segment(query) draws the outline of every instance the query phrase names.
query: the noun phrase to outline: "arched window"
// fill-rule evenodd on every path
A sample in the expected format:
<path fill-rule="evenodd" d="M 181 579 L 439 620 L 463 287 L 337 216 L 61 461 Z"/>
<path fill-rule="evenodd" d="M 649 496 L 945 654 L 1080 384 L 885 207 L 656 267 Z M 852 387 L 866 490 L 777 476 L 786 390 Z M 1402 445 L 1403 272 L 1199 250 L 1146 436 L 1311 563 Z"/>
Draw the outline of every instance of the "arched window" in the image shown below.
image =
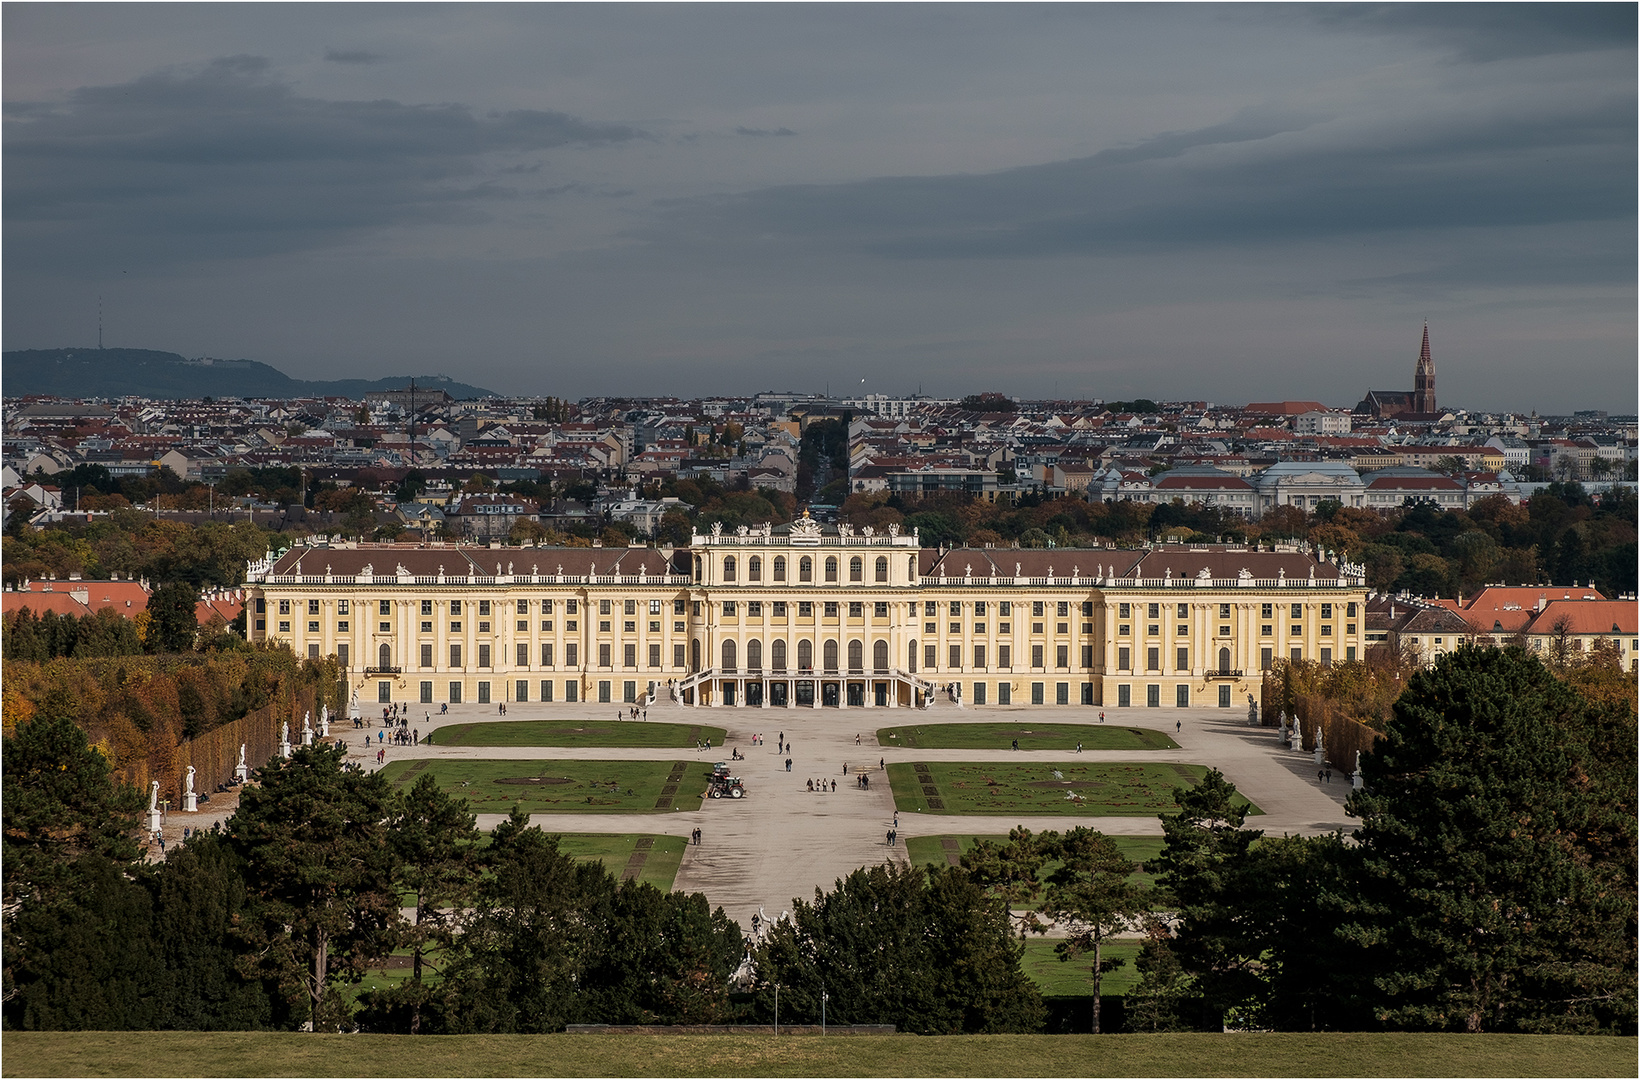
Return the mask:
<path fill-rule="evenodd" d="M 728 582 L 734 582 L 736 579 L 736 561 L 734 556 L 725 556 L 723 563 L 723 581 Z"/>
<path fill-rule="evenodd" d="M 883 673 L 889 669 L 889 645 L 887 641 L 880 639 L 874 643 L 873 652 L 873 666 L 876 672 Z"/>
<path fill-rule="evenodd" d="M 829 673 L 836 673 L 838 666 L 838 649 L 836 640 L 827 640 L 823 646 L 823 652 L 824 670 Z"/>
<path fill-rule="evenodd" d="M 799 581 L 802 583 L 811 583 L 813 579 L 813 563 L 811 557 L 805 556 L 800 559 L 799 566 Z"/>
<path fill-rule="evenodd" d="M 731 639 L 722 642 L 722 668 L 728 671 L 734 671 L 737 665 L 736 656 L 736 642 Z"/>
<path fill-rule="evenodd" d="M 858 640 L 848 642 L 848 664 L 851 672 L 858 672 L 863 670 L 863 643 Z"/>
<path fill-rule="evenodd" d="M 878 583 L 887 583 L 889 579 L 889 562 L 886 556 L 877 557 L 875 564 L 875 581 Z"/>
<path fill-rule="evenodd" d="M 782 639 L 777 639 L 771 643 L 771 667 L 778 672 L 785 672 L 787 664 L 787 643 Z"/>
<path fill-rule="evenodd" d="M 379 648 L 378 652 L 379 656 L 379 667 L 384 670 L 391 666 L 391 652 L 389 643 L 382 643 Z"/>
<path fill-rule="evenodd" d="M 701 668 L 701 643 L 700 639 L 693 639 L 691 643 L 690 660 L 690 668 L 691 672 L 698 672 Z"/>
<path fill-rule="evenodd" d="M 762 645 L 760 640 L 752 639 L 747 644 L 746 656 L 748 669 L 755 671 L 761 670 L 762 664 Z"/>
<path fill-rule="evenodd" d="M 786 567 L 787 565 L 785 556 L 775 556 L 773 563 L 773 580 L 776 582 L 786 582 Z"/>
<path fill-rule="evenodd" d="M 1220 672 L 1226 672 L 1230 670 L 1231 659 L 1230 658 L 1230 650 L 1222 647 L 1219 651 L 1219 661 L 1218 666 Z"/>
<path fill-rule="evenodd" d="M 697 555 L 693 559 L 694 573 L 694 577 L 696 581 L 700 580 L 702 576 L 703 565 L 701 557 Z"/>
<path fill-rule="evenodd" d="M 915 581 L 917 577 L 917 564 L 916 556 L 909 556 L 908 561 L 907 574 L 909 580 Z"/>
<path fill-rule="evenodd" d="M 748 558 L 748 580 L 752 582 L 760 582 L 761 578 L 762 562 L 760 557 L 755 555 Z"/>
<path fill-rule="evenodd" d="M 917 672 L 918 652 L 917 641 L 911 640 L 908 646 L 908 657 L 907 670 L 912 673 Z"/>
<path fill-rule="evenodd" d="M 850 564 L 850 582 L 863 582 L 863 560 L 860 556 L 851 557 Z"/>
<path fill-rule="evenodd" d="M 811 641 L 805 639 L 798 642 L 798 669 L 807 671 L 813 669 L 813 647 Z"/>
<path fill-rule="evenodd" d="M 828 556 L 825 562 L 825 581 L 828 583 L 835 583 L 838 579 L 838 560 L 834 557 Z"/>

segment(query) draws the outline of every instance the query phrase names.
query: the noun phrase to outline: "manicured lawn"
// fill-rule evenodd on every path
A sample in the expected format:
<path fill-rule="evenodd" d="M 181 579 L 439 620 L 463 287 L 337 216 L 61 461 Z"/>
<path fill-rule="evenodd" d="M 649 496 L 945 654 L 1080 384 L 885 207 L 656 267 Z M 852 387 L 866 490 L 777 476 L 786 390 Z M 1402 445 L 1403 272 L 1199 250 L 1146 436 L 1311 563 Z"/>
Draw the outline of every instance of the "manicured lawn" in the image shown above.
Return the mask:
<path fill-rule="evenodd" d="M 484 722 L 455 725 L 434 732 L 437 746 L 541 746 L 639 748 L 694 748 L 701 740 L 709 740 L 715 748 L 722 745 L 725 733 L 723 728 L 694 725 L 587 719 L 583 720 L 529 720 Z"/>
<path fill-rule="evenodd" d="M 1092 994 L 1091 968 L 1091 952 L 1069 961 L 1062 960 L 1054 951 L 1060 939 L 1037 937 L 1033 935 L 1025 941 L 1025 951 L 1021 961 L 1021 969 L 1033 981 L 1044 996 L 1079 996 Z M 1119 939 L 1106 942 L 1102 949 L 1105 959 L 1121 959 L 1125 964 L 1113 971 L 1106 971 L 1101 984 L 1101 995 L 1108 996 L 1125 994 L 1137 985 L 1139 978 L 1135 963 L 1141 944 L 1138 939 Z"/>
<path fill-rule="evenodd" d="M 1178 749 L 1178 743 L 1160 731 L 1113 724 L 1045 724 L 1023 715 L 1020 723 L 993 723 L 912 725 L 879 729 L 876 734 L 880 745 L 922 749 L 960 749 L 1011 750 L 1016 739 L 1021 751 L 1074 751 L 1079 742 L 1085 750 L 1151 750 Z"/>
<path fill-rule="evenodd" d="M 1286 1076 L 1309 1077 L 1540 1076 L 1633 1077 L 1636 1063 L 1635 1038 L 1509 1035 L 1221 1034 L 900 1037 L 896 1036 L 647 1035 L 445 1036 L 332 1035 L 248 1032 L 12 1032 L 6 1033 L 3 1069 L 5 1076 L 743 1076 L 747 1077 L 874 1076 L 1153 1076 Z"/>
<path fill-rule="evenodd" d="M 551 812 L 658 812 L 699 809 L 712 763 L 707 761 L 517 760 L 445 760 L 423 759 L 391 762 L 384 769 L 389 780 L 406 789 L 422 775 L 432 775 L 443 790 L 466 800 L 474 813 L 507 813 L 516 805 L 528 813 Z"/>
<path fill-rule="evenodd" d="M 942 835 L 909 837 L 905 841 L 908 856 L 913 864 L 944 866 L 949 864 L 948 854 L 960 855 L 970 850 L 980 840 L 987 840 L 998 844 L 1007 843 L 1007 834 L 990 834 L 977 836 Z M 1165 840 L 1160 836 L 1111 836 L 1119 851 L 1132 862 L 1141 863 L 1158 857 Z M 1130 876 L 1132 881 L 1147 887 L 1155 882 L 1152 874 L 1140 871 Z M 1044 869 L 1044 876 L 1059 864 L 1050 862 Z M 956 848 L 952 851 L 948 842 L 955 842 Z"/>
<path fill-rule="evenodd" d="M 1017 759 L 1000 762 L 942 762 L 889 764 L 888 775 L 899 811 L 956 814 L 1105 816 L 1150 816 L 1174 811 L 1173 789 L 1195 785 L 1207 772 L 1201 765 L 1152 763 L 1106 764 L 1067 762 L 1036 762 Z M 918 768 L 926 769 L 923 779 L 919 779 Z"/>
<path fill-rule="evenodd" d="M 649 841 L 635 880 L 650 884 L 664 892 L 670 892 L 685 848 L 685 838 L 678 836 L 643 834 L 613 834 L 567 833 L 561 835 L 559 848 L 564 854 L 581 861 L 598 860 L 619 879 L 632 860 L 641 841 Z"/>

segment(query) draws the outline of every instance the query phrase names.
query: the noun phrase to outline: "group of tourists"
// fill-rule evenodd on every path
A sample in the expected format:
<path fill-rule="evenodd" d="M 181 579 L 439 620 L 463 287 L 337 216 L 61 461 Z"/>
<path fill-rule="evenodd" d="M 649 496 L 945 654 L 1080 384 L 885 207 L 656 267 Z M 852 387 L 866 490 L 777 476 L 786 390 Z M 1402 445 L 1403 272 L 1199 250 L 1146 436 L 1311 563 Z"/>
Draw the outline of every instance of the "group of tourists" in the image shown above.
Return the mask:
<path fill-rule="evenodd" d="M 808 790 L 811 794 L 817 791 L 821 793 L 828 793 L 827 781 L 822 778 L 818 780 L 812 779 L 808 780 Z M 830 781 L 829 791 L 833 793 L 836 791 L 836 779 Z"/>

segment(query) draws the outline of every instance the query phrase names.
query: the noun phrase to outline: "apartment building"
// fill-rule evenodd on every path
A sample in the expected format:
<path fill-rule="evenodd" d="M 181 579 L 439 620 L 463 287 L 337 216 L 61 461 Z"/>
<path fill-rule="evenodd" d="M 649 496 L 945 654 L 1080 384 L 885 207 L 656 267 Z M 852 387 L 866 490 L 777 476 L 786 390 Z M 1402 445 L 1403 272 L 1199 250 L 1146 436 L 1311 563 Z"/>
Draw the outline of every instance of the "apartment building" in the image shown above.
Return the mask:
<path fill-rule="evenodd" d="M 250 566 L 250 632 L 254 639 L 286 642 L 301 656 L 337 655 L 360 700 L 635 703 L 672 694 L 692 706 L 797 708 L 914 707 L 938 698 L 972 705 L 1230 707 L 1244 698 L 1278 657 L 1342 662 L 1360 657 L 1366 644 L 1364 570 L 1295 546 L 1268 549 L 1215 545 L 1036 550 L 923 547 L 915 533 L 825 525 L 805 517 L 789 527 L 713 531 L 676 550 L 382 545 L 295 548 Z"/>

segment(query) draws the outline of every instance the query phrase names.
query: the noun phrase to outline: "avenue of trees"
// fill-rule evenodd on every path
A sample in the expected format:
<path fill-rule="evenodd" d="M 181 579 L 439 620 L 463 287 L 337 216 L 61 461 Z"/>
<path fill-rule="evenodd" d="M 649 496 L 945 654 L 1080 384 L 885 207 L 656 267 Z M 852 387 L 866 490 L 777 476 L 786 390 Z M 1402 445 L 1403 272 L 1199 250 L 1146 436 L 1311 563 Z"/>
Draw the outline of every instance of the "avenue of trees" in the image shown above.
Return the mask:
<path fill-rule="evenodd" d="M 1412 677 L 1347 809 L 1362 822 L 1353 836 L 1270 837 L 1248 827 L 1234 788 L 1219 772 L 1176 794 L 1177 812 L 1162 816 L 1165 844 L 1143 888 L 1110 838 L 1082 828 L 1062 834 L 1015 830 L 1006 843 L 977 845 L 957 868 L 865 867 L 792 909 L 750 954 L 749 981 L 733 980 L 746 955 L 739 929 L 699 895 L 664 894 L 571 858 L 520 813 L 482 834 L 466 805 L 425 777 L 405 792 L 317 746 L 259 770 L 224 830 L 201 833 L 156 865 L 138 861 L 139 794 L 114 782 L 106 754 L 88 744 L 69 695 L 51 695 L 4 735 L 4 1020 L 7 1027 L 75 1029 L 313 1028 L 391 1032 L 543 1032 L 582 1022 L 675 1024 L 772 1021 L 776 986 L 785 1022 L 886 1023 L 921 1033 L 1035 1031 L 1044 1023 L 1043 1000 L 1020 971 L 1021 935 L 1059 924 L 1061 957 L 1089 972 L 1090 1022 L 1105 1031 L 1098 1002 L 1112 934 L 1145 934 L 1120 1026 L 1129 1031 L 1252 1029 L 1634 1034 L 1636 1023 L 1636 724 L 1632 682 L 1576 686 L 1521 649 L 1463 648 Z M 365 973 L 391 963 L 408 973 L 389 990 L 358 992 Z"/>

